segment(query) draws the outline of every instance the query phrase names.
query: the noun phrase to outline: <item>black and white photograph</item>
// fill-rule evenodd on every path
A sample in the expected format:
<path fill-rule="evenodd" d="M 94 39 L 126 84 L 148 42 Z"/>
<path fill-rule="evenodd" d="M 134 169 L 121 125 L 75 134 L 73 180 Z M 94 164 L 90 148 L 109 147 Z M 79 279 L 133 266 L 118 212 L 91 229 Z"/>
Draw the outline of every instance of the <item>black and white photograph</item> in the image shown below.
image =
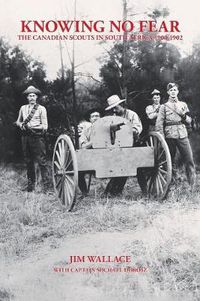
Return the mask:
<path fill-rule="evenodd" d="M 187 2 L 168 0 L 70 0 L 45 1 L 0 0 L 0 199 L 0 301 L 146 301 L 200 301 L 200 22 L 199 13 L 200 5 L 197 0 Z"/>

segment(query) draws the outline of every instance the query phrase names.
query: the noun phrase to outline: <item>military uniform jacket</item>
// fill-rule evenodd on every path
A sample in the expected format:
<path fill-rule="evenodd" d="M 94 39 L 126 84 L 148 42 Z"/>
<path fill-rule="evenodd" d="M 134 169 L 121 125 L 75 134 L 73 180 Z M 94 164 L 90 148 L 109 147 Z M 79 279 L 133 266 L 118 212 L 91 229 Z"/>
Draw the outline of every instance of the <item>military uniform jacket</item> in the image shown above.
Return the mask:
<path fill-rule="evenodd" d="M 157 119 L 156 124 L 156 131 L 158 131 L 162 134 L 167 138 L 179 139 L 187 137 L 188 135 L 186 127 L 182 120 L 182 117 L 178 114 L 183 114 L 183 115 L 189 112 L 189 111 L 188 107 L 186 103 L 178 100 L 172 101 L 173 100 L 168 100 L 165 104 L 161 105 Z M 186 116 L 185 123 L 186 123 L 190 124 L 192 120 L 190 116 Z"/>

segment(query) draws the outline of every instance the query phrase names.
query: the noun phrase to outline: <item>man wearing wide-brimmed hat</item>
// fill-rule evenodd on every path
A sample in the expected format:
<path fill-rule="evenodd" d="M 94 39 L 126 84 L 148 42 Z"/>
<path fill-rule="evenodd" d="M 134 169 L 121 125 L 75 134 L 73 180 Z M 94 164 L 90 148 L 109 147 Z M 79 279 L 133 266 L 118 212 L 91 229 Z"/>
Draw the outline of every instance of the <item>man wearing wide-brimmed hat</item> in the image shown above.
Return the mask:
<path fill-rule="evenodd" d="M 40 90 L 33 86 L 29 86 L 23 93 L 27 98 L 29 104 L 23 105 L 20 109 L 18 117 L 16 124 L 21 130 L 22 136 L 22 147 L 27 167 L 28 186 L 27 190 L 30 192 L 34 190 L 36 178 L 35 173 L 35 163 L 37 162 L 40 168 L 43 182 L 44 186 L 44 192 L 46 192 L 48 185 L 48 173 L 46 159 L 46 150 L 44 138 L 44 135 L 47 130 L 48 126 L 47 117 L 47 113 L 45 107 L 38 104 L 37 101 L 38 95 L 41 94 Z"/>
<path fill-rule="evenodd" d="M 136 112 L 130 110 L 125 108 L 120 104 L 124 102 L 125 102 L 126 99 L 120 99 L 118 95 L 111 95 L 107 100 L 108 105 L 105 109 L 106 111 L 110 111 L 112 115 L 115 115 L 120 116 L 128 120 L 129 120 L 132 125 L 133 133 L 134 137 L 137 137 L 142 131 L 142 124 L 139 117 Z"/>
<path fill-rule="evenodd" d="M 152 101 L 153 101 L 152 105 L 147 106 L 146 108 L 146 112 L 149 123 L 149 131 L 155 131 L 155 125 L 159 110 L 160 106 L 160 91 L 156 89 L 154 89 L 151 94 L 152 96 Z"/>
<path fill-rule="evenodd" d="M 133 111 L 125 108 L 121 105 L 126 100 L 124 99 L 120 99 L 118 95 L 111 95 L 107 100 L 108 105 L 105 109 L 106 111 L 110 111 L 110 114 L 120 116 L 128 120 L 129 120 L 132 125 L 132 126 L 134 141 L 138 139 L 139 136 L 142 131 L 142 124 L 139 117 L 136 112 Z M 106 196 L 107 194 L 116 195 L 121 193 L 123 189 L 127 179 L 127 177 L 115 177 L 117 178 L 112 178 L 109 182 L 106 188 L 105 192 Z M 146 187 L 144 187 L 143 182 L 143 176 L 140 172 L 140 174 L 136 176 L 138 177 L 138 181 L 143 192 L 145 192 Z"/>

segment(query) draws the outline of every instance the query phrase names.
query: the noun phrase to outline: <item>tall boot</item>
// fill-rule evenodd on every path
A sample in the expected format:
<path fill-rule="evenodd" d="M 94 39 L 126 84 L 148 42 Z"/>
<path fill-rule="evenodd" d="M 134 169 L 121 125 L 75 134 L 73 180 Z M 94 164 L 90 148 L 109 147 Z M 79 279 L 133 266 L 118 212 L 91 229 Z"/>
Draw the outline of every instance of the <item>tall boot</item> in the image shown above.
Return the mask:
<path fill-rule="evenodd" d="M 35 170 L 33 161 L 28 161 L 27 164 L 27 173 L 28 183 L 27 190 L 28 192 L 32 192 L 35 188 Z"/>
<path fill-rule="evenodd" d="M 47 166 L 40 166 L 41 171 L 41 175 L 43 184 L 43 192 L 46 193 L 48 192 L 50 184 L 49 186 L 49 174 Z"/>
<path fill-rule="evenodd" d="M 28 184 L 27 191 L 30 192 L 34 191 L 35 189 L 35 183 L 32 179 L 28 178 Z"/>

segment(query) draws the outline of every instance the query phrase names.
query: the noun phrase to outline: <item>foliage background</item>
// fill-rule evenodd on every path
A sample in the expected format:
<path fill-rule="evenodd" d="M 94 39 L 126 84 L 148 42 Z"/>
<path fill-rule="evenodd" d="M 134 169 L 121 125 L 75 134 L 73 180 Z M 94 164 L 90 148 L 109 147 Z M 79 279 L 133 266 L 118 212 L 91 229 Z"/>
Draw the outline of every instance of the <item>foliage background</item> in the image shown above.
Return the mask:
<path fill-rule="evenodd" d="M 167 100 L 166 87 L 168 82 L 177 82 L 180 87 L 179 98 L 187 103 L 198 129 L 200 121 L 200 106 L 199 102 L 200 92 L 199 86 L 200 76 L 200 43 L 195 43 L 189 55 L 184 54 L 175 44 L 165 41 L 121 41 L 113 43 L 107 42 L 101 42 L 105 53 L 99 58 L 100 66 L 99 74 L 101 79 L 96 79 L 89 74 L 84 74 L 75 71 L 76 100 L 77 104 L 76 113 L 73 109 L 73 92 L 72 87 L 73 75 L 71 67 L 62 66 L 54 80 L 47 79 L 44 63 L 30 56 L 18 46 L 10 45 L 5 38 L 0 37 L 0 160 L 6 162 L 19 161 L 22 156 L 20 134 L 13 124 L 17 117 L 20 106 L 27 102 L 22 92 L 30 85 L 34 85 L 42 91 L 42 96 L 38 101 L 46 107 L 48 113 L 49 129 L 46 138 L 50 157 L 57 136 L 63 132 L 71 133 L 71 128 L 77 118 L 77 122 L 85 118 L 87 111 L 92 108 L 97 107 L 104 111 L 106 104 L 106 98 L 113 94 L 117 94 L 122 97 L 127 99 L 126 106 L 138 113 L 143 123 L 145 133 L 148 127 L 145 111 L 146 106 L 151 103 L 151 91 L 155 88 L 161 90 L 162 102 Z M 156 9 L 146 16 L 155 20 L 166 17 L 170 13 L 165 9 L 160 10 Z M 192 135 L 195 146 L 195 153 L 198 153 L 197 141 L 199 136 L 198 131 Z M 200 160 L 197 155 L 195 160 Z"/>

